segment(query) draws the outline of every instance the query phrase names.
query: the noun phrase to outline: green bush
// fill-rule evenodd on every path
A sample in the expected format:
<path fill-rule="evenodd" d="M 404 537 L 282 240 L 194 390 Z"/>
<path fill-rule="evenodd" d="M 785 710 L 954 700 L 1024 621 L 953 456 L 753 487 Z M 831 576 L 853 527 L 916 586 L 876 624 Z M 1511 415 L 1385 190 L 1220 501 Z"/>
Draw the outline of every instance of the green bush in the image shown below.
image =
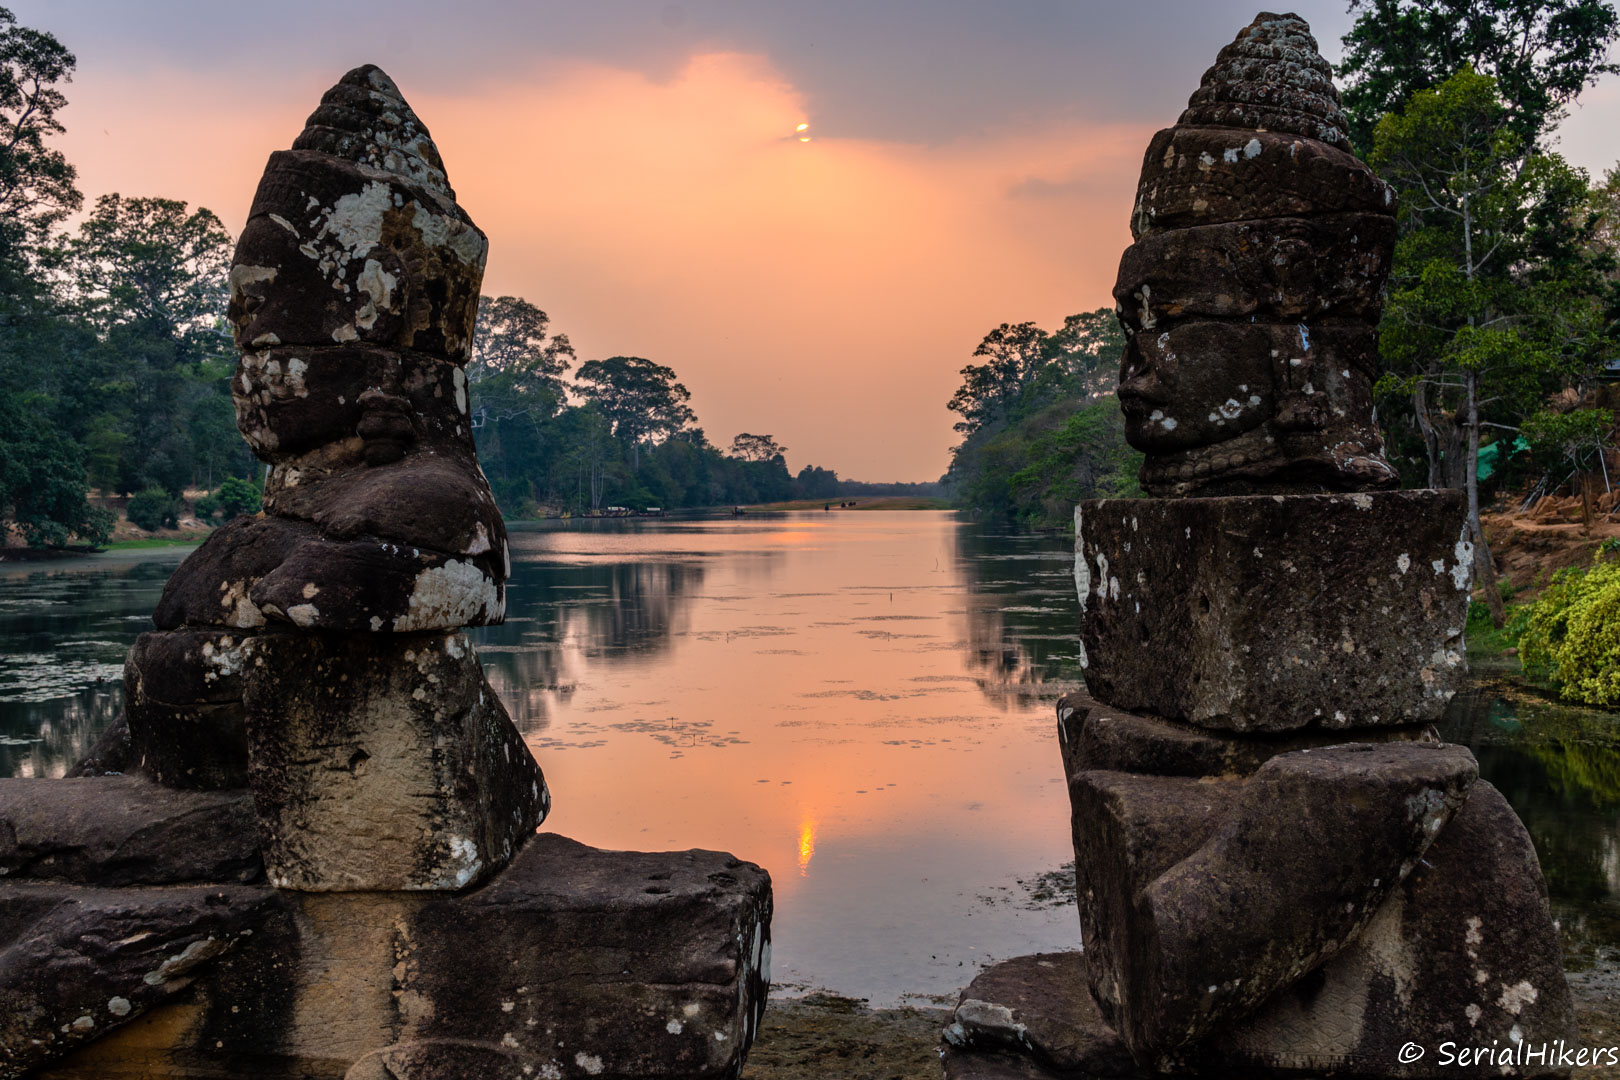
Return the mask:
<path fill-rule="evenodd" d="M 179 502 L 162 487 L 155 485 L 146 488 L 131 498 L 125 514 L 133 524 L 147 531 L 155 531 L 162 528 L 174 528 L 178 527 Z"/>
<path fill-rule="evenodd" d="M 260 489 L 250 481 L 235 477 L 228 477 L 215 494 L 219 507 L 229 519 L 245 513 L 258 513 L 262 506 Z"/>
<path fill-rule="evenodd" d="M 218 496 L 214 494 L 205 494 L 197 499 L 194 504 L 194 514 L 200 521 L 207 522 L 215 518 L 221 511 L 222 507 Z"/>
<path fill-rule="evenodd" d="M 1561 570 L 1528 611 L 1519 645 L 1521 660 L 1527 672 L 1551 682 L 1564 696 L 1588 704 L 1604 706 L 1620 705 L 1620 560 L 1604 559 L 1601 553 L 1591 567 Z"/>

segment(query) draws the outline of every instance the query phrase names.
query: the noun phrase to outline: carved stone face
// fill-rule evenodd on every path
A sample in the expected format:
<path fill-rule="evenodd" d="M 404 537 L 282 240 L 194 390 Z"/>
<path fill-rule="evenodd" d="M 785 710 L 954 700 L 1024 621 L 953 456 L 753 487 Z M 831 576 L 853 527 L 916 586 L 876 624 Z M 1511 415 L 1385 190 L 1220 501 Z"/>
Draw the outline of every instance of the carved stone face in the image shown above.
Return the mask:
<path fill-rule="evenodd" d="M 1172 453 L 1223 442 L 1257 428 L 1275 415 L 1276 405 L 1272 358 L 1268 355 L 1269 335 L 1255 333 L 1252 326 L 1237 327 L 1242 340 L 1232 341 L 1232 327 L 1224 323 L 1182 323 L 1164 331 L 1139 331 L 1129 337 L 1118 390 L 1130 444 L 1154 455 Z"/>
<path fill-rule="evenodd" d="M 1177 126 L 1157 134 L 1146 153 L 1132 225 L 1137 240 L 1123 255 L 1113 296 L 1127 338 L 1119 389 L 1128 442 L 1148 454 L 1141 480 L 1153 495 L 1226 495 L 1388 487 L 1396 484 L 1371 417 L 1371 386 L 1376 374 L 1374 330 L 1396 235 L 1389 188 L 1348 152 L 1330 69 L 1317 54 L 1303 23 L 1293 16 L 1262 16 L 1223 51 Z"/>

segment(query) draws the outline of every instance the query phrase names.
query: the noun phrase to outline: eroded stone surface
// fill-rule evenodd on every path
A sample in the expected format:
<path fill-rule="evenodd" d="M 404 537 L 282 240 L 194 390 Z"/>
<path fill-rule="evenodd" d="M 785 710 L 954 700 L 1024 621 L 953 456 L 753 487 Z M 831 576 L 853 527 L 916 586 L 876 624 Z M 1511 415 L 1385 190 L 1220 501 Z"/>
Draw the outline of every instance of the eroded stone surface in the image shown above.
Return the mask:
<path fill-rule="evenodd" d="M 197 882 L 254 882 L 263 877 L 252 798 L 245 790 L 225 792 L 178 791 L 132 775 L 71 779 L 9 779 L 0 781 L 0 878 L 28 878 L 98 886 L 161 885 Z"/>
<path fill-rule="evenodd" d="M 212 789 L 244 788 L 247 783 L 247 746 L 243 719 L 241 670 L 248 634 L 240 630 L 190 629 L 142 634 L 127 657 L 124 677 L 125 709 L 134 766 L 158 783 L 177 788 Z"/>
<path fill-rule="evenodd" d="M 1121 709 L 1145 712 L 1207 728 L 1243 732 L 1283 731 L 1311 726 L 1338 729 L 1430 722 L 1438 717 L 1466 675 L 1463 640 L 1473 563 L 1460 491 L 1404 492 L 1087 502 L 1076 509 L 1076 579 L 1082 610 L 1080 630 L 1088 691 L 1100 701 Z M 1176 657 L 1174 677 L 1167 677 L 1164 657 Z"/>
<path fill-rule="evenodd" d="M 1105 770 L 1159 776 L 1210 777 L 1245 777 L 1275 756 L 1289 752 L 1341 744 L 1351 738 L 1359 742 L 1440 742 L 1439 736 L 1433 725 L 1412 725 L 1345 732 L 1310 728 L 1276 734 L 1233 735 L 1108 707 L 1082 693 L 1063 696 L 1057 703 L 1058 730 L 1067 779 L 1086 770 Z"/>
<path fill-rule="evenodd" d="M 1466 1068 L 1442 1064 L 1438 1047 L 1449 1040 L 1459 1047 L 1508 1047 L 1517 1043 L 1580 1046 L 1543 880 L 1530 838 L 1504 798 L 1489 783 L 1479 782 L 1444 831 L 1354 942 L 1330 962 L 1270 1000 L 1248 1020 L 1227 1027 L 1178 1057 L 1182 1068 L 1312 1070 L 1396 1077 L 1569 1075 L 1553 1061 L 1505 1067 L 1483 1060 Z M 1429 1051 L 1417 1062 L 1402 1062 L 1398 1051 L 1412 1041 Z"/>
<path fill-rule="evenodd" d="M 1077 877 L 1083 925 L 1088 925 L 1087 956 L 1098 1004 L 1141 1062 L 1197 1041 L 1248 1013 L 1274 992 L 1292 984 L 1346 947 L 1415 865 L 1464 799 L 1478 772 L 1471 754 L 1464 748 L 1421 744 L 1353 745 L 1287 753 L 1271 759 L 1239 787 L 1230 786 L 1218 812 L 1198 781 L 1080 772 L 1071 785 L 1076 825 Z"/>
<path fill-rule="evenodd" d="M 279 632 L 253 638 L 244 672 L 251 782 L 263 832 L 265 865 L 273 885 L 304 890 L 458 890 L 481 881 L 508 862 L 544 818 L 551 802 L 542 773 L 490 686 L 468 638 L 458 633 L 323 636 Z"/>

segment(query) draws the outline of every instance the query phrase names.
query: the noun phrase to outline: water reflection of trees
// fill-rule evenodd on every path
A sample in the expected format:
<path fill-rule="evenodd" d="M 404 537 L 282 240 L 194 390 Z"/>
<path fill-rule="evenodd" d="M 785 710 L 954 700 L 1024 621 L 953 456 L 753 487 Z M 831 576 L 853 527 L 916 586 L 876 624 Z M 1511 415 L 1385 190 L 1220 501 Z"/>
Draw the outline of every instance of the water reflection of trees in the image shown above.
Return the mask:
<path fill-rule="evenodd" d="M 1051 699 L 1075 687 L 1082 680 L 1078 658 L 1077 605 L 1073 590 L 1071 541 L 1059 534 L 1019 534 L 971 524 L 954 531 L 954 556 L 964 587 L 967 665 L 987 697 L 1003 706 Z"/>
<path fill-rule="evenodd" d="M 1592 961 L 1603 950 L 1620 949 L 1620 716 L 1557 705 L 1489 683 L 1457 696 L 1441 730 L 1448 740 L 1469 745 L 1480 762 L 1481 776 L 1499 788 L 1518 812 L 1533 839 L 1564 940 L 1567 959 L 1579 966 Z"/>
<path fill-rule="evenodd" d="M 521 730 L 528 734 L 544 730 L 557 701 L 572 693 L 580 672 L 571 669 L 569 657 L 576 655 L 607 665 L 642 658 L 669 648 L 673 637 L 686 629 L 686 602 L 700 587 L 705 573 L 702 564 L 694 561 L 639 561 L 577 564 L 519 563 L 508 586 L 508 622 L 473 633 L 489 678 Z"/>
<path fill-rule="evenodd" d="M 95 687 L 83 689 L 73 695 L 40 702 L 7 703 L 0 710 L 0 777 L 60 777 L 81 758 L 122 710 L 122 685 L 117 682 L 107 682 Z"/>
<path fill-rule="evenodd" d="M 151 560 L 97 568 L 43 566 L 0 574 L 0 776 L 59 776 L 81 757 L 122 710 L 121 666 L 124 654 L 140 632 L 150 628 L 149 615 L 183 552 L 162 552 Z"/>

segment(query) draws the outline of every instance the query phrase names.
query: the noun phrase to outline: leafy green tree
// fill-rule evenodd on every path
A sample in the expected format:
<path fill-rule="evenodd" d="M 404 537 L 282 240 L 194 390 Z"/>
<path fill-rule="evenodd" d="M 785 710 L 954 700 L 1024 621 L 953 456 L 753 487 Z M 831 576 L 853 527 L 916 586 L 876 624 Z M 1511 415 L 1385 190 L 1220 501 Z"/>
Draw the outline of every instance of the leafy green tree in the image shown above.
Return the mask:
<path fill-rule="evenodd" d="M 232 462 L 246 469 L 247 457 L 226 445 L 219 403 L 226 394 L 226 373 L 235 356 L 224 320 L 226 279 L 233 241 L 215 215 L 206 209 L 189 210 L 184 202 L 158 198 L 127 198 L 114 194 L 101 197 L 66 248 L 76 313 L 94 330 L 100 343 L 102 388 L 120 424 L 101 428 L 98 451 L 119 450 L 112 486 L 127 492 L 155 483 L 177 496 L 188 483 L 211 480 L 213 468 Z M 205 438 L 201 454 L 194 436 Z"/>
<path fill-rule="evenodd" d="M 62 547 L 75 537 L 93 546 L 105 545 L 114 522 L 111 513 L 88 504 L 81 450 L 26 399 L 0 393 L 0 544 L 8 527 L 16 528 L 30 547 Z"/>
<path fill-rule="evenodd" d="M 76 62 L 72 54 L 51 34 L 18 26 L 12 11 L 0 6 L 0 262 L 8 263 L 48 241 L 53 230 L 81 205 L 82 197 L 75 187 L 76 171 L 60 151 L 48 145 L 48 137 L 65 131 L 56 114 L 68 103 L 58 84 L 69 81 Z"/>
<path fill-rule="evenodd" d="M 1620 20 L 1608 0 L 1351 0 L 1350 9 L 1360 14 L 1343 40 L 1346 52 L 1339 69 L 1352 141 L 1364 153 L 1372 148 L 1377 125 L 1385 114 L 1401 111 L 1414 93 L 1435 88 L 1465 67 L 1495 78 L 1503 101 L 1504 120 L 1527 147 L 1540 143 L 1579 93 L 1603 75 L 1620 71 L 1620 66 L 1607 59 L 1607 49 L 1620 31 Z"/>
<path fill-rule="evenodd" d="M 839 495 L 839 481 L 836 471 L 815 466 L 807 465 L 798 473 L 796 479 L 804 498 L 830 499 Z"/>
<path fill-rule="evenodd" d="M 48 140 L 65 130 L 56 116 L 67 102 L 60 86 L 70 80 L 75 57 L 50 34 L 19 26 L 12 12 L 0 6 L 0 544 L 12 527 L 32 546 L 62 546 L 74 538 L 99 546 L 110 536 L 113 515 L 88 503 L 83 449 L 65 432 L 63 422 L 81 413 L 76 397 L 83 393 L 83 356 L 91 338 L 63 314 L 48 275 L 55 262 L 51 246 L 56 228 L 81 205 L 74 168 Z"/>
<path fill-rule="evenodd" d="M 165 528 L 176 528 L 182 507 L 181 501 L 160 485 L 151 485 L 131 497 L 126 508 L 126 516 L 131 523 L 147 531 L 154 531 Z"/>
<path fill-rule="evenodd" d="M 677 380 L 674 370 L 641 357 L 614 356 L 604 360 L 592 360 L 581 365 L 576 374 L 576 383 L 582 396 L 595 405 L 612 427 L 612 434 L 632 447 L 633 468 L 638 469 L 642 443 L 660 441 L 692 423 L 697 418 L 687 403 L 691 396 L 689 390 Z"/>
<path fill-rule="evenodd" d="M 1519 638 L 1520 655 L 1525 671 L 1549 679 L 1565 696 L 1591 705 L 1620 706 L 1620 561 L 1600 555 L 1589 568 L 1569 568 L 1558 572 L 1528 612 L 1525 631 Z"/>
<path fill-rule="evenodd" d="M 1432 89 L 1416 92 L 1403 110 L 1386 116 L 1378 125 L 1371 162 L 1400 194 L 1400 228 L 1389 297 L 1380 330 L 1380 349 L 1388 371 L 1379 390 L 1409 394 L 1428 454 L 1430 486 L 1442 486 L 1441 461 L 1461 462 L 1477 571 L 1497 626 L 1504 616 L 1488 545 L 1479 518 L 1478 456 L 1483 429 L 1529 414 L 1548 386 L 1571 376 L 1603 353 L 1605 347 L 1597 276 L 1582 252 L 1591 234 L 1585 177 L 1552 154 L 1536 152 L 1496 90 L 1496 80 L 1465 67 Z"/>
<path fill-rule="evenodd" d="M 1055 389 L 1062 393 L 1078 393 L 1089 399 L 1101 399 L 1115 394 L 1125 340 L 1116 314 L 1112 308 L 1101 308 L 1066 317 L 1062 328 L 1052 334 L 1048 345 L 1054 357 L 1042 370 L 1055 376 Z"/>

